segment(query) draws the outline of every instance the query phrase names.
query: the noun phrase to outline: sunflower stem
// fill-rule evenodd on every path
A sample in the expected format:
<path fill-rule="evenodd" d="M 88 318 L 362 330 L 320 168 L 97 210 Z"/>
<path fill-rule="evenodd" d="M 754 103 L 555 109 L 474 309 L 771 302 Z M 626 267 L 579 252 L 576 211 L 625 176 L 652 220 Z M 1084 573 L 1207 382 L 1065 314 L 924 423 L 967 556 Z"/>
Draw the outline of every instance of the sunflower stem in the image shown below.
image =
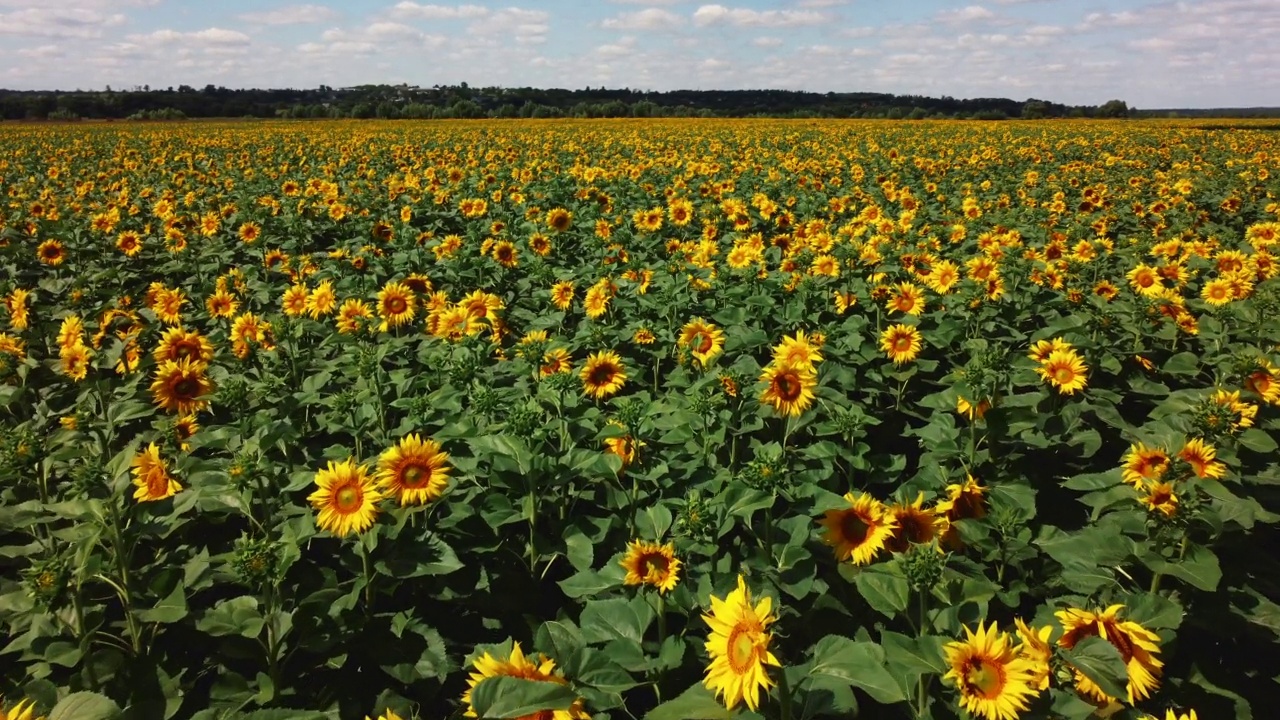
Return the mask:
<path fill-rule="evenodd" d="M 793 712 L 790 687 L 784 667 L 779 674 L 779 700 L 781 708 L 781 720 L 792 720 Z"/>
<path fill-rule="evenodd" d="M 372 592 L 372 576 L 370 566 L 370 552 L 367 544 L 362 538 L 360 541 L 363 576 L 365 581 L 364 588 L 364 603 L 366 616 L 370 616 L 372 612 L 373 593 Z"/>

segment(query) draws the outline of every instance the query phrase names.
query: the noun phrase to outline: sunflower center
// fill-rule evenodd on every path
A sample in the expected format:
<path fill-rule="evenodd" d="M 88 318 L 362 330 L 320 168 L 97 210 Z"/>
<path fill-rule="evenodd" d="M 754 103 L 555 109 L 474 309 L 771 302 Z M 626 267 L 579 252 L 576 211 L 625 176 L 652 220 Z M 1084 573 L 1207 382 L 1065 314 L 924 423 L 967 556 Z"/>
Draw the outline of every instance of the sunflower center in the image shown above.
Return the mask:
<path fill-rule="evenodd" d="M 589 375 L 589 380 L 592 385 L 604 385 L 612 381 L 614 373 L 614 368 L 608 364 L 601 364 L 592 369 Z"/>
<path fill-rule="evenodd" d="M 750 670 L 756 659 L 757 649 L 753 634 L 749 628 L 740 624 L 733 628 L 727 642 L 727 658 L 731 668 L 736 675 L 743 675 Z"/>
<path fill-rule="evenodd" d="M 845 514 L 840 523 L 841 531 L 844 538 L 849 544 L 857 546 L 863 544 L 872 527 L 855 511 L 850 511 Z"/>
<path fill-rule="evenodd" d="M 899 336 L 895 340 L 893 345 L 895 352 L 902 353 L 910 352 L 911 344 L 911 338 L 904 336 Z"/>
<path fill-rule="evenodd" d="M 334 493 L 334 506 L 337 511 L 342 514 L 349 514 L 356 511 L 360 507 L 362 499 L 362 493 L 359 487 L 353 484 L 346 484 Z"/>
<path fill-rule="evenodd" d="M 164 472 L 156 471 L 152 471 L 147 478 L 147 482 L 148 492 L 153 496 L 158 497 L 166 494 L 168 487 L 168 479 Z"/>
<path fill-rule="evenodd" d="M 410 464 L 403 469 L 401 475 L 401 484 L 407 488 L 417 488 L 424 487 L 430 478 L 431 474 L 429 470 L 417 464 Z"/>
<path fill-rule="evenodd" d="M 642 566 L 645 572 L 646 577 L 662 577 L 667 574 L 669 566 L 668 560 L 663 555 L 647 555 L 642 558 Z"/>
<path fill-rule="evenodd" d="M 405 312 L 407 308 L 407 304 L 404 299 L 396 297 L 388 300 L 386 306 L 389 312 L 397 315 Z"/>
<path fill-rule="evenodd" d="M 999 696 L 1004 686 L 1004 671 L 1002 666 L 979 659 L 975 659 L 966 673 L 965 679 L 971 690 L 987 699 L 993 699 Z"/>
<path fill-rule="evenodd" d="M 1069 366 L 1060 366 L 1054 369 L 1054 379 L 1059 383 L 1065 384 L 1071 381 L 1074 377 L 1074 373 Z"/>
<path fill-rule="evenodd" d="M 182 378 L 173 385 L 173 395 L 178 398 L 183 399 L 192 399 L 198 395 L 200 388 L 200 384 L 194 378 Z"/>
<path fill-rule="evenodd" d="M 795 373 L 791 372 L 787 372 L 776 377 L 774 381 L 774 386 L 778 395 L 782 400 L 789 401 L 793 401 L 799 397 L 802 391 L 802 385 Z"/>

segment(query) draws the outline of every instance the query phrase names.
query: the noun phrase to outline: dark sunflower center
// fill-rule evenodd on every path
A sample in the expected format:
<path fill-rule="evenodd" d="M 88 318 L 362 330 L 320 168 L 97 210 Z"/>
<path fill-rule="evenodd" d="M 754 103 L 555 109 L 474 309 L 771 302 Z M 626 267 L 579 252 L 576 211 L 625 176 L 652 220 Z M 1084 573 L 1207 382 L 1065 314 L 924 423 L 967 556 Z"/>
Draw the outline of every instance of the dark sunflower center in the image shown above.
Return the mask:
<path fill-rule="evenodd" d="M 182 378 L 173 385 L 173 392 L 174 396 L 180 399 L 194 399 L 199 393 L 200 389 L 200 385 L 198 381 L 192 378 Z"/>
<path fill-rule="evenodd" d="M 893 345 L 895 352 L 902 353 L 908 352 L 911 347 L 911 338 L 904 335 L 896 338 Z"/>
<path fill-rule="evenodd" d="M 407 308 L 407 304 L 404 299 L 396 297 L 388 300 L 387 304 L 387 308 L 390 313 L 398 315 L 399 314 L 404 313 Z"/>
<path fill-rule="evenodd" d="M 661 577 L 667 574 L 669 566 L 669 562 L 663 555 L 644 555 L 641 564 L 646 576 L 651 576 L 656 575 Z"/>
<path fill-rule="evenodd" d="M 799 397 L 802 391 L 802 384 L 794 373 L 788 372 L 777 376 L 774 380 L 774 384 L 778 397 L 786 401 L 794 401 Z"/>
<path fill-rule="evenodd" d="M 168 489 L 168 477 L 162 472 L 152 471 L 147 480 L 148 492 L 153 496 L 160 496 L 165 494 Z"/>
<path fill-rule="evenodd" d="M 840 523 L 841 533 L 845 541 L 852 545 L 861 545 L 871 530 L 871 526 L 855 511 L 846 512 Z"/>
<path fill-rule="evenodd" d="M 407 488 L 420 488 L 425 486 L 430 478 L 431 474 L 428 469 L 416 464 L 410 464 L 403 469 L 401 475 L 401 484 Z"/>

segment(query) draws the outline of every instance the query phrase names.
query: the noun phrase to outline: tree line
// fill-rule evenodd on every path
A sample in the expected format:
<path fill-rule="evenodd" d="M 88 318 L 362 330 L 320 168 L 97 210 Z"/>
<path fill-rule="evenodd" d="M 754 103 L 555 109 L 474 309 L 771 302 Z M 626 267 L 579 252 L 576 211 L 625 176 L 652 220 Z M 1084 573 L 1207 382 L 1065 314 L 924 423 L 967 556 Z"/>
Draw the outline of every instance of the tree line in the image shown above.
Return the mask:
<path fill-rule="evenodd" d="M 211 85 L 198 89 L 185 85 L 165 88 L 137 87 L 128 89 L 93 91 L 21 91 L 0 89 L 0 118 L 8 120 L 39 120 L 108 119 L 163 120 L 187 118 L 381 118 L 385 119 L 502 118 L 737 117 L 951 119 L 979 119 L 1083 117 L 1125 117 L 1133 112 L 1123 100 L 1112 100 L 1098 106 L 1070 105 L 1035 99 L 982 98 L 966 99 L 878 93 L 827 93 L 775 90 L 681 90 L 661 92 L 587 87 L 581 90 L 489 87 L 473 88 L 464 83 L 454 86 L 367 85 L 345 88 L 322 86 L 312 89 L 232 89 Z"/>

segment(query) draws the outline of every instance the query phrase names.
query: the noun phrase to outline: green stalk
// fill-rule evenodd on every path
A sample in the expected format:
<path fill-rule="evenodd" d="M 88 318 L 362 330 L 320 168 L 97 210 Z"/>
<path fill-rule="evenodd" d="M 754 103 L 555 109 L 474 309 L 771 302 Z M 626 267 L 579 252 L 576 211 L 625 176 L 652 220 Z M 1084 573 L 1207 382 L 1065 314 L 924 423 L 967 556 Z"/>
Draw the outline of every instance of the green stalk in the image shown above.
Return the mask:
<path fill-rule="evenodd" d="M 783 667 L 779 674 L 779 697 L 781 708 L 781 720 L 792 720 L 793 716 L 793 711 L 791 697 L 791 692 L 785 670 Z"/>

